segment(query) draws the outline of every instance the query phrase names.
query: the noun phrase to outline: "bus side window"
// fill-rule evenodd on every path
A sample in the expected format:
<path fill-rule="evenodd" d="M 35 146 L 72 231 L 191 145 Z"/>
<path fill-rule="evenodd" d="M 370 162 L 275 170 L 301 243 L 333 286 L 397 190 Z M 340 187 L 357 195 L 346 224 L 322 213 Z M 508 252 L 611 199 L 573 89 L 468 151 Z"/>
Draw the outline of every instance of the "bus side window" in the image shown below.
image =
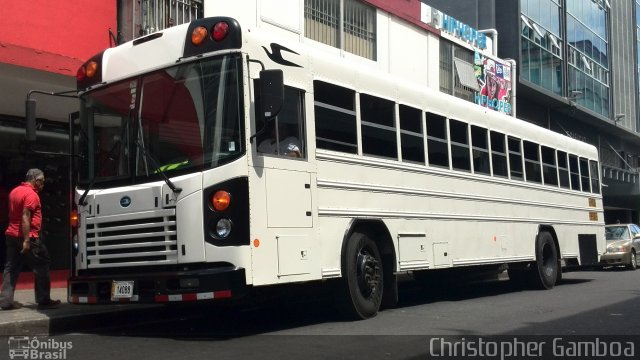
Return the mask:
<path fill-rule="evenodd" d="M 346 88 L 321 81 L 315 79 L 314 84 L 314 106 L 316 141 L 316 148 L 358 154 L 358 149 L 355 101 L 355 91 L 351 89 Z"/>
<path fill-rule="evenodd" d="M 472 145 L 473 161 L 474 173 L 480 173 L 490 175 L 489 147 L 488 144 L 488 133 L 487 129 L 472 125 L 471 128 L 471 135 Z"/>
<path fill-rule="evenodd" d="M 449 161 L 448 140 L 446 118 L 443 116 L 428 112 L 427 111 L 426 116 L 427 146 L 428 150 L 428 164 L 431 166 L 435 166 L 449 168 Z"/>
<path fill-rule="evenodd" d="M 571 187 L 572 190 L 576 190 L 580 191 L 581 187 L 580 186 L 580 179 L 578 167 L 578 159 L 576 155 L 569 155 L 569 167 Z"/>
<path fill-rule="evenodd" d="M 541 146 L 542 162 L 543 172 L 543 176 L 544 184 L 552 186 L 558 186 L 558 173 L 556 161 L 555 149 L 549 148 L 551 147 Z"/>
<path fill-rule="evenodd" d="M 389 100 L 366 94 L 360 94 L 360 107 L 361 121 L 362 143 L 362 154 L 382 157 L 398 160 L 397 147 L 397 142 L 395 120 L 395 103 Z"/>
<path fill-rule="evenodd" d="M 418 109 L 408 106 L 400 104 L 399 107 L 399 117 L 402 161 L 407 162 L 412 162 L 421 164 L 425 164 L 425 157 L 423 133 L 423 129 L 422 112 Z"/>
<path fill-rule="evenodd" d="M 523 166 L 522 161 L 522 153 L 521 140 L 510 136 L 508 138 L 508 142 L 509 162 L 511 179 L 524 180 Z"/>
<path fill-rule="evenodd" d="M 590 192 L 590 180 L 589 171 L 588 160 L 584 158 L 580 157 L 579 160 L 579 165 L 581 181 L 582 189 L 583 192 Z"/>
<path fill-rule="evenodd" d="M 454 119 L 450 119 L 449 128 L 450 134 L 452 166 L 454 170 L 471 171 L 471 167 L 469 145 L 469 135 L 468 124 Z"/>
<path fill-rule="evenodd" d="M 258 128 L 265 126 L 268 128 L 257 138 L 258 149 L 258 153 L 276 155 L 285 157 L 300 158 L 305 158 L 306 156 L 304 117 L 304 91 L 290 87 L 285 86 L 284 93 L 284 102 L 280 112 L 276 118 L 271 120 L 266 124 L 257 124 Z M 259 108 L 258 103 L 255 108 Z"/>
<path fill-rule="evenodd" d="M 560 186 L 564 188 L 569 188 L 570 186 L 569 173 L 569 169 L 567 159 L 567 153 L 562 151 L 558 151 L 557 154 L 558 166 L 560 182 Z"/>
<path fill-rule="evenodd" d="M 525 169 L 526 181 L 538 183 L 542 183 L 541 168 L 540 158 L 539 151 L 539 145 L 535 143 L 527 141 L 523 141 L 524 149 Z"/>
<path fill-rule="evenodd" d="M 496 176 L 508 178 L 507 154 L 507 150 L 505 142 L 505 135 L 502 133 L 491 131 L 490 134 L 490 141 L 492 157 L 492 164 L 493 176 Z"/>
<path fill-rule="evenodd" d="M 598 162 L 597 161 L 589 160 L 591 179 L 591 189 L 592 193 L 596 193 L 599 194 L 600 192 L 599 168 Z"/>

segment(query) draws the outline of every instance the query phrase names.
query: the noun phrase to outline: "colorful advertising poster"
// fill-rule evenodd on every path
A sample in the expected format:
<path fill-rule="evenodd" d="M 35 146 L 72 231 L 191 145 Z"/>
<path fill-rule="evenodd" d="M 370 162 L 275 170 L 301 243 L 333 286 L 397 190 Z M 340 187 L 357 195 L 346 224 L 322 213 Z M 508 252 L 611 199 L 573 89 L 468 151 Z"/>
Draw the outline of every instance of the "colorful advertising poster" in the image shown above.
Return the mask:
<path fill-rule="evenodd" d="M 475 102 L 480 105 L 509 115 L 512 115 L 511 96 L 511 69 L 510 65 L 484 56 L 479 52 L 475 52 L 474 68 L 475 74 L 480 90 L 475 96 Z"/>

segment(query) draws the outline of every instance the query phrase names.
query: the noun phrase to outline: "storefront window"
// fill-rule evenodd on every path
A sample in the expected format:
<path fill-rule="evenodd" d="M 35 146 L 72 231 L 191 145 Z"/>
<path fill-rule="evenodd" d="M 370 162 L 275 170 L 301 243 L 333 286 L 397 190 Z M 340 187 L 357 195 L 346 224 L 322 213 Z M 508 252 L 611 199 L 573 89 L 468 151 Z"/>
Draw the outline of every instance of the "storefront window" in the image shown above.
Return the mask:
<path fill-rule="evenodd" d="M 563 57 L 562 50 L 563 38 L 561 32 L 561 4 L 556 0 L 521 0 L 521 37 L 522 47 L 520 70 L 522 78 L 534 84 L 542 87 L 558 95 L 562 95 L 563 78 L 562 73 L 562 61 Z"/>

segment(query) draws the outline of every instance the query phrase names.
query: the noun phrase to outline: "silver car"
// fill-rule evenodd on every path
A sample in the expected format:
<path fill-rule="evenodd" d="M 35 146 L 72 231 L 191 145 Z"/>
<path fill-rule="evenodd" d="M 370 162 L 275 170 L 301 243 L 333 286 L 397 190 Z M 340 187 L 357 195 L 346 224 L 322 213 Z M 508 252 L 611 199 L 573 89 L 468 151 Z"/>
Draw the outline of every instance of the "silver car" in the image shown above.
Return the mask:
<path fill-rule="evenodd" d="M 638 266 L 636 253 L 640 250 L 640 227 L 635 224 L 616 224 L 614 225 L 605 225 L 605 235 L 607 244 L 606 253 L 601 257 L 600 266 L 614 266 L 623 265 L 631 270 L 635 270 Z"/>

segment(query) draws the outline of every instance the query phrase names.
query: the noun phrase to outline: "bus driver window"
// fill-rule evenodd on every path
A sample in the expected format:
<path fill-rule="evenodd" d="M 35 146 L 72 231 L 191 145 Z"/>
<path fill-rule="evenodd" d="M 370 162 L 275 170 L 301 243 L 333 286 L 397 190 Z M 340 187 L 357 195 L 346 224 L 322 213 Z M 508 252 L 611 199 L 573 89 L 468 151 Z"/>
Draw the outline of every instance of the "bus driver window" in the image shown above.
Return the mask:
<path fill-rule="evenodd" d="M 305 158 L 304 133 L 304 120 L 303 91 L 289 87 L 285 87 L 284 94 L 284 102 L 281 110 L 277 117 L 271 120 L 266 124 L 267 128 L 258 138 L 257 142 L 258 146 L 257 151 L 262 154 L 268 154 L 286 157 Z M 265 125 L 259 123 L 258 129 Z"/>

